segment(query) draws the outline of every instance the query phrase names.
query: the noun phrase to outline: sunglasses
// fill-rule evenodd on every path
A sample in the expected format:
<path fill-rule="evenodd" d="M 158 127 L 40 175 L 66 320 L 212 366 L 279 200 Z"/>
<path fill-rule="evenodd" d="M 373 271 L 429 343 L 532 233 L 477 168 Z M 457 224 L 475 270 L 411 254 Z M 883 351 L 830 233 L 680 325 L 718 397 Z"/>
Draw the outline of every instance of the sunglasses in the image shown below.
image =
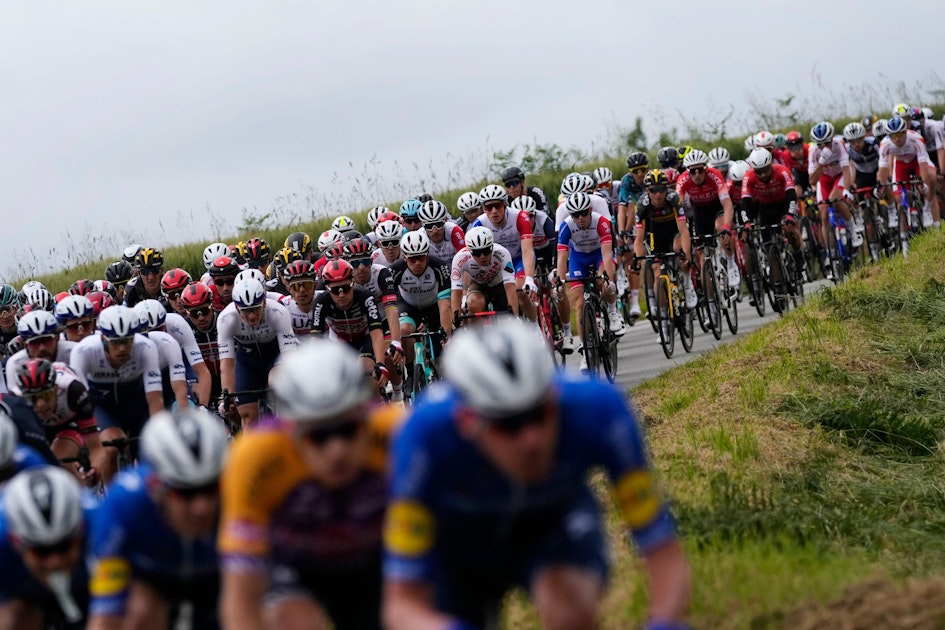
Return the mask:
<path fill-rule="evenodd" d="M 549 418 L 549 414 L 546 411 L 544 402 L 536 406 L 519 413 L 492 419 L 487 419 L 490 427 L 507 436 L 517 436 L 524 428 L 535 426 L 543 426 Z"/>
<path fill-rule="evenodd" d="M 372 263 L 370 258 L 361 258 L 357 259 L 353 259 L 349 260 L 349 262 L 353 268 L 357 268 L 363 266 L 370 267 Z"/>
<path fill-rule="evenodd" d="M 301 289 L 310 290 L 314 289 L 315 282 L 312 280 L 303 280 L 291 282 L 288 286 L 290 290 L 297 290 Z"/>
<path fill-rule="evenodd" d="M 17 307 L 13 305 L 9 305 L 11 306 L 0 307 L 0 314 L 11 314 L 16 312 L 17 311 Z"/>
<path fill-rule="evenodd" d="M 89 320 L 83 321 L 72 321 L 65 325 L 65 328 L 70 331 L 76 331 L 84 329 L 93 327 L 93 322 Z"/>
<path fill-rule="evenodd" d="M 648 170 L 648 165 L 643 165 L 645 166 L 634 167 L 629 169 L 629 172 L 637 174 L 638 173 L 642 173 Z"/>
<path fill-rule="evenodd" d="M 493 202 L 482 205 L 485 210 L 503 209 L 506 205 L 502 202 Z"/>
<path fill-rule="evenodd" d="M 47 558 L 56 555 L 63 555 L 69 553 L 75 544 L 76 538 L 68 538 L 60 542 L 51 545 L 31 546 L 26 546 L 22 548 L 35 556 L 42 558 Z"/>
<path fill-rule="evenodd" d="M 667 186 L 659 186 L 652 186 L 646 189 L 648 192 L 657 194 L 662 193 L 667 193 Z"/>
<path fill-rule="evenodd" d="M 177 290 L 179 291 L 163 292 L 166 298 L 171 301 L 177 301 L 180 297 L 182 293 L 182 290 Z"/>
<path fill-rule="evenodd" d="M 261 313 L 263 309 L 263 305 L 257 305 L 259 306 L 245 307 L 237 307 L 239 312 L 245 314 L 257 314 Z"/>
<path fill-rule="evenodd" d="M 706 172 L 706 167 L 702 166 L 703 167 L 691 167 L 688 169 L 689 173 L 690 173 L 694 175 L 698 174 L 702 174 Z"/>
<path fill-rule="evenodd" d="M 425 223 L 424 226 L 425 229 L 442 229 L 445 225 L 445 221 L 440 221 L 438 222 Z"/>
<path fill-rule="evenodd" d="M 491 256 L 492 252 L 493 252 L 493 248 L 489 247 L 490 248 L 477 249 L 471 250 L 471 254 L 475 257 Z"/>
<path fill-rule="evenodd" d="M 131 337 L 122 337 L 124 338 L 112 339 L 106 339 L 108 346 L 127 346 L 133 344 L 135 338 Z"/>
<path fill-rule="evenodd" d="M 162 268 L 145 267 L 139 269 L 139 275 L 144 276 L 156 275 L 162 272 Z"/>
<path fill-rule="evenodd" d="M 202 307 L 188 310 L 188 315 L 193 318 L 197 318 L 202 317 L 211 313 L 212 309 L 209 307 Z"/>
<path fill-rule="evenodd" d="M 379 241 L 379 242 L 382 247 L 389 248 L 399 246 L 399 240 L 392 240 L 390 241 Z"/>
<path fill-rule="evenodd" d="M 235 278 L 229 277 L 227 278 L 217 278 L 213 279 L 214 285 L 219 287 L 222 286 L 231 286 L 235 284 Z"/>
<path fill-rule="evenodd" d="M 54 335 L 43 335 L 35 337 L 26 340 L 26 345 L 33 347 L 43 346 L 51 344 L 57 339 Z"/>
<path fill-rule="evenodd" d="M 585 209 L 587 210 L 583 210 L 575 212 L 570 212 L 571 216 L 576 217 L 585 217 L 589 215 L 591 211 L 589 210 L 591 209 Z"/>
<path fill-rule="evenodd" d="M 320 447 L 325 445 L 333 439 L 338 438 L 342 439 L 346 441 L 353 439 L 361 429 L 362 423 L 356 420 L 353 420 L 322 428 L 315 429 L 304 434 L 302 438 Z"/>
<path fill-rule="evenodd" d="M 348 293 L 353 290 L 353 285 L 349 283 L 349 284 L 338 285 L 329 287 L 326 288 L 331 294 L 337 296 L 344 295 Z"/>
<path fill-rule="evenodd" d="M 517 180 L 512 180 L 505 182 L 505 187 L 508 188 L 512 188 L 517 186 L 521 184 L 522 182 L 521 180 L 515 179 Z"/>
<path fill-rule="evenodd" d="M 406 260 L 409 262 L 417 262 L 421 261 L 426 260 L 427 256 L 426 254 L 421 254 L 423 255 L 411 256 L 406 256 Z"/>
<path fill-rule="evenodd" d="M 39 400 L 45 400 L 51 402 L 56 400 L 57 394 L 55 388 L 51 388 L 38 392 L 24 392 L 23 396 L 26 400 L 28 404 L 32 405 Z"/>
<path fill-rule="evenodd" d="M 416 223 L 420 223 L 422 221 L 417 217 L 403 217 L 403 219 L 404 223 L 408 223 L 412 224 Z"/>
<path fill-rule="evenodd" d="M 168 486 L 168 492 L 185 501 L 189 501 L 199 497 L 206 497 L 217 496 L 219 493 L 219 480 L 202 486 L 186 488 L 177 488 Z"/>

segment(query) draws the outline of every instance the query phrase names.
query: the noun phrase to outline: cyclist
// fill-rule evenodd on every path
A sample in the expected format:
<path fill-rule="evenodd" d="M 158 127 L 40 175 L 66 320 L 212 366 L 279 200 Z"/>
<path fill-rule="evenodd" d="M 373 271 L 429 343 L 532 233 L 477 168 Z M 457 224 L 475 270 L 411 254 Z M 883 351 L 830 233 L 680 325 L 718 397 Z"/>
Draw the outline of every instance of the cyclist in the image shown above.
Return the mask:
<path fill-rule="evenodd" d="M 624 266 L 630 288 L 631 296 L 630 315 L 635 318 L 642 314 L 639 301 L 639 292 L 641 281 L 639 274 L 632 271 L 636 205 L 645 191 L 643 183 L 648 169 L 648 156 L 642 150 L 630 154 L 627 159 L 628 173 L 622 177 L 618 199 L 617 230 L 618 243 L 623 252 L 621 261 Z"/>
<path fill-rule="evenodd" d="M 161 280 L 164 269 L 164 257 L 162 251 L 147 247 L 140 250 L 135 259 L 135 264 L 138 274 L 136 282 L 127 284 L 124 299 L 124 305 L 131 307 L 145 299 L 162 299 L 161 288 Z"/>
<path fill-rule="evenodd" d="M 312 329 L 312 317 L 315 297 L 317 293 L 315 289 L 316 279 L 316 272 L 312 263 L 302 260 L 298 260 L 285 267 L 282 272 L 282 279 L 291 297 L 285 298 L 280 301 L 290 314 L 293 331 L 297 336 L 309 334 Z"/>
<path fill-rule="evenodd" d="M 925 206 L 922 210 L 922 219 L 923 227 L 928 227 L 940 219 L 938 204 L 935 193 L 937 172 L 931 163 L 925 143 L 919 133 L 908 128 L 906 120 L 902 118 L 891 118 L 886 122 L 887 137 L 880 143 L 879 154 L 879 168 L 877 178 L 880 183 L 888 184 L 890 180 L 889 156 L 895 157 L 894 176 L 896 181 L 906 181 L 914 177 L 920 177 L 925 186 L 926 192 Z M 886 186 L 886 198 L 891 208 L 901 207 L 891 186 Z M 901 230 L 906 229 L 904 223 Z"/>
<path fill-rule="evenodd" d="M 294 262 L 299 261 L 312 262 L 290 247 L 285 247 L 276 252 L 271 263 L 267 269 L 266 275 L 267 279 L 265 286 L 268 292 L 276 292 L 286 295 L 290 294 L 283 275 L 284 269 Z"/>
<path fill-rule="evenodd" d="M 213 261 L 208 271 L 210 279 L 209 286 L 213 295 L 212 305 L 215 311 L 220 312 L 226 308 L 232 301 L 233 288 L 236 276 L 240 271 L 239 265 L 235 259 L 229 256 L 222 256 Z"/>
<path fill-rule="evenodd" d="M 785 152 L 777 146 L 777 139 L 775 135 L 768 131 L 764 130 L 755 134 L 752 147 L 765 149 L 771 153 L 773 163 L 778 164 L 784 164 L 784 160 Z M 786 144 L 786 135 L 785 142 Z"/>
<path fill-rule="evenodd" d="M 162 304 L 156 300 L 144 300 L 133 307 L 139 319 L 138 332 L 153 342 L 157 348 L 162 384 L 164 407 L 171 410 L 174 405 L 179 409 L 185 409 L 189 407 L 188 387 L 186 377 L 186 370 L 181 347 L 174 337 L 164 331 L 167 313 Z"/>
<path fill-rule="evenodd" d="M 219 316 L 217 323 L 221 378 L 221 387 L 232 393 L 239 392 L 236 406 L 244 428 L 256 421 L 259 415 L 259 405 L 260 391 L 265 389 L 267 376 L 279 356 L 295 348 L 298 342 L 292 328 L 291 316 L 284 306 L 267 297 L 262 283 L 257 280 L 243 280 L 233 290 L 233 300 Z M 230 409 L 222 409 L 226 413 L 230 413 Z"/>
<path fill-rule="evenodd" d="M 20 443 L 17 425 L 9 414 L 9 407 L 4 403 L 0 402 L 0 500 L 2 500 L 2 490 L 7 481 L 23 470 L 52 463 L 30 446 Z"/>
<path fill-rule="evenodd" d="M 91 302 L 85 295 L 70 295 L 65 297 L 57 303 L 54 309 L 54 314 L 62 332 L 62 338 L 71 342 L 77 342 L 93 333 L 95 328 L 95 311 Z"/>
<path fill-rule="evenodd" d="M 3 283 L 0 287 L 0 356 L 5 360 L 7 356 L 7 345 L 18 336 L 17 327 L 17 314 L 20 309 L 20 301 L 16 290 L 13 286 Z"/>
<path fill-rule="evenodd" d="M 660 165 L 660 169 L 668 178 L 670 184 L 674 185 L 679 173 L 679 169 L 682 158 L 680 157 L 679 152 L 676 147 L 670 146 L 665 146 L 660 149 L 657 154 L 657 161 Z"/>
<path fill-rule="evenodd" d="M 524 196 L 530 197 L 535 203 L 537 210 L 547 212 L 549 208 L 547 198 L 544 192 L 540 187 L 534 186 L 527 186 L 525 173 L 519 166 L 512 166 L 505 169 L 501 172 L 500 177 L 508 194 L 509 202 L 519 197 Z"/>
<path fill-rule="evenodd" d="M 420 220 L 430 240 L 431 254 L 443 260 L 451 260 L 458 250 L 462 248 L 464 243 L 464 231 L 451 221 L 446 206 L 441 202 L 434 200 L 429 200 L 422 205 L 419 214 Z"/>
<path fill-rule="evenodd" d="M 313 262 L 314 257 L 314 253 L 312 244 L 312 240 L 307 233 L 299 231 L 300 232 L 294 232 L 287 237 L 283 245 L 284 248 L 290 248 L 296 251 L 301 255 L 302 259 Z"/>
<path fill-rule="evenodd" d="M 350 216 L 344 215 L 340 215 L 332 220 L 331 228 L 341 233 L 346 241 L 358 238 L 362 236 L 358 231 L 354 220 Z"/>
<path fill-rule="evenodd" d="M 86 448 L 93 469 L 85 470 L 76 465 L 64 465 L 81 481 L 91 487 L 98 481 L 100 471 L 108 472 L 107 458 L 99 436 L 99 429 L 94 416 L 94 406 L 86 384 L 64 363 L 52 363 L 45 359 L 31 359 L 19 366 L 16 376 L 19 391 L 43 425 L 47 441 L 57 459 L 73 458 L 78 456 L 81 448 Z"/>
<path fill-rule="evenodd" d="M 866 128 L 860 122 L 852 122 L 844 127 L 843 136 L 847 146 L 851 166 L 854 170 L 854 184 L 856 189 L 875 187 L 877 180 L 878 163 L 879 159 L 878 146 L 875 139 L 871 136 L 867 136 Z"/>
<path fill-rule="evenodd" d="M 55 302 L 53 296 L 47 288 L 38 283 L 29 287 L 25 285 L 19 296 L 23 311 L 26 312 L 36 309 L 48 311 L 52 312 Z"/>
<path fill-rule="evenodd" d="M 86 295 L 91 292 L 97 290 L 94 283 L 90 280 L 86 279 L 78 279 L 70 287 L 68 291 L 69 295 Z"/>
<path fill-rule="evenodd" d="M 369 229 L 368 233 L 364 235 L 373 245 L 375 241 L 374 231 L 379 221 L 380 216 L 391 212 L 389 208 L 385 206 L 377 206 L 368 212 L 366 219 L 368 224 Z"/>
<path fill-rule="evenodd" d="M 850 206 L 856 201 L 852 191 L 853 181 L 849 165 L 849 155 L 841 138 L 835 136 L 833 124 L 825 121 L 815 125 L 811 130 L 811 138 L 815 145 L 810 149 L 808 159 L 808 172 L 811 184 L 816 186 L 816 201 L 829 201 L 848 225 L 852 226 L 850 239 L 853 249 L 861 246 L 863 239 L 862 233 L 865 227 L 861 218 L 857 217 L 855 221 Z M 829 227 L 829 213 L 824 209 L 820 214 L 822 233 L 827 235 Z"/>
<path fill-rule="evenodd" d="M 615 190 L 612 171 L 607 167 L 602 166 L 595 169 L 591 175 L 595 182 L 595 188 L 592 193 L 599 196 L 606 201 L 610 210 L 609 218 L 613 224 L 616 220 L 616 216 L 619 196 L 619 191 Z"/>
<path fill-rule="evenodd" d="M 717 170 L 722 174 L 723 178 L 727 177 L 729 168 L 731 163 L 730 152 L 724 147 L 719 146 L 712 149 L 708 154 L 708 164 Z"/>
<path fill-rule="evenodd" d="M 784 157 L 784 163 L 790 170 L 796 186 L 796 194 L 798 198 L 804 195 L 811 187 L 808 170 L 809 154 L 809 145 L 804 142 L 803 135 L 797 131 L 789 131 L 786 137 L 786 145 L 787 151 Z"/>
<path fill-rule="evenodd" d="M 58 466 L 42 466 L 25 470 L 10 480 L 3 493 L 3 508 L 0 514 L 0 594 L 0 616 L 6 627 L 21 630 L 43 630 L 48 627 L 79 629 L 86 627 L 89 573 L 83 557 L 87 549 L 87 525 L 94 517 L 94 508 L 83 503 L 79 486 L 71 475 Z"/>
<path fill-rule="evenodd" d="M 91 577 L 90 581 L 89 630 L 108 630 L 129 627 L 175 628 L 172 611 L 185 601 L 191 604 L 190 627 L 211 629 L 219 626 L 217 610 L 219 583 L 216 531 L 220 508 L 219 481 L 227 448 L 227 433 L 219 422 L 204 410 L 186 410 L 172 414 L 164 411 L 147 421 L 140 440 L 143 465 L 120 474 L 109 488 L 108 494 L 92 520 L 89 535 Z"/>
<path fill-rule="evenodd" d="M 484 226 L 493 231 L 495 242 L 506 248 L 512 256 L 516 274 L 516 284 L 518 295 L 519 310 L 531 321 L 535 321 L 537 314 L 534 304 L 526 294 L 536 291 L 537 287 L 534 282 L 535 260 L 532 239 L 532 228 L 527 214 L 521 211 L 517 212 L 508 207 L 504 189 L 495 185 L 489 185 L 480 190 L 479 197 L 484 213 L 471 223 L 471 227 Z"/>
<path fill-rule="evenodd" d="M 945 127 L 941 121 L 936 121 L 927 117 L 925 111 L 921 108 L 912 108 L 912 118 L 917 127 L 917 130 L 922 136 L 929 154 L 930 162 L 940 173 L 945 164 Z"/>
<path fill-rule="evenodd" d="M 413 231 L 421 229 L 422 222 L 419 216 L 420 209 L 423 202 L 415 198 L 404 201 L 400 208 L 398 213 L 400 217 L 403 227 L 408 231 Z"/>
<path fill-rule="evenodd" d="M 212 294 L 210 289 L 202 283 L 194 283 L 186 287 L 181 297 L 181 303 L 187 310 L 187 322 L 199 350 L 210 379 L 209 389 L 205 395 L 202 389 L 197 391 L 197 399 L 199 404 L 206 404 L 204 400 L 209 401 L 218 397 L 221 391 L 219 357 L 216 322 L 218 313 L 212 308 Z M 202 387 L 206 387 L 201 383 L 197 383 Z"/>
<path fill-rule="evenodd" d="M 464 329 L 452 340 L 442 359 L 446 378 L 440 389 L 415 407 L 395 442 L 391 499 L 384 530 L 384 624 L 392 630 L 432 627 L 474 628 L 495 622 L 506 591 L 517 584 L 530 594 L 544 628 L 594 628 L 610 562 L 603 516 L 586 476 L 597 465 L 607 470 L 626 528 L 642 557 L 650 586 L 649 628 L 675 628 L 687 609 L 690 589 L 689 566 L 677 538 L 673 519 L 653 479 L 641 429 L 623 394 L 606 384 L 555 371 L 547 346 L 534 327 L 508 317 L 492 326 Z"/>
<path fill-rule="evenodd" d="M 221 618 L 226 627 L 327 627 L 330 619 L 337 628 L 380 629 L 381 572 L 380 565 L 382 524 L 387 503 L 387 445 L 400 420 L 397 406 L 372 406 L 372 387 L 355 352 L 344 344 L 317 338 L 285 358 L 269 378 L 274 415 L 246 431 L 234 445 L 222 476 L 222 515 L 218 545 L 222 569 Z"/>
<path fill-rule="evenodd" d="M 115 301 L 119 303 L 123 302 L 127 283 L 132 279 L 134 272 L 133 266 L 124 260 L 121 260 L 110 263 L 104 270 L 104 278 L 115 286 L 117 295 L 113 296 Z"/>
<path fill-rule="evenodd" d="M 451 265 L 451 308 L 454 318 L 453 325 L 456 329 L 460 324 L 459 316 L 462 310 L 464 292 L 466 310 L 471 314 L 487 311 L 490 303 L 493 311 L 502 312 L 509 310 L 517 315 L 518 302 L 516 296 L 513 264 L 508 250 L 494 242 L 494 236 L 491 230 L 483 226 L 471 228 L 465 238 L 465 246 L 453 257 Z"/>
<path fill-rule="evenodd" d="M 185 287 L 193 281 L 191 275 L 183 269 L 179 268 L 174 268 L 164 273 L 161 279 L 161 292 L 162 296 L 160 301 L 164 307 L 182 316 L 186 311 L 180 304 L 179 300 L 181 293 Z"/>
<path fill-rule="evenodd" d="M 16 373 L 20 365 L 33 358 L 42 358 L 52 362 L 57 361 L 68 363 L 76 343 L 59 339 L 59 324 L 51 312 L 40 310 L 35 310 L 23 315 L 17 323 L 18 336 L 25 347 L 8 358 L 5 364 L 6 387 L 3 391 L 19 392 L 16 382 Z"/>
<path fill-rule="evenodd" d="M 465 232 L 468 230 L 470 223 L 480 216 L 483 212 L 481 204 L 479 200 L 478 193 L 470 191 L 462 194 L 457 201 L 457 209 L 461 216 L 457 222 L 457 226 Z"/>
<path fill-rule="evenodd" d="M 187 378 L 188 388 L 192 389 L 194 399 L 197 404 L 207 406 L 210 400 L 211 390 L 213 386 L 211 373 L 208 366 L 204 361 L 202 351 L 196 340 L 195 333 L 188 320 L 188 307 L 182 302 L 181 297 L 188 286 L 193 286 L 192 282 L 181 287 L 179 291 L 167 292 L 167 276 L 175 270 L 170 270 L 161 281 L 169 301 L 174 307 L 175 312 L 168 312 L 164 308 L 163 323 L 158 329 L 169 334 L 180 347 Z M 176 270 L 185 274 L 189 278 L 191 277 L 182 270 Z M 166 389 L 168 384 L 166 380 L 164 384 Z"/>
<path fill-rule="evenodd" d="M 449 336 L 452 330 L 450 265 L 444 261 L 429 255 L 429 239 L 424 231 L 404 233 L 400 247 L 404 256 L 390 267 L 394 285 L 398 292 L 398 307 L 402 337 L 416 332 L 422 324 L 431 333 L 442 329 L 445 335 Z M 405 359 L 405 375 L 412 375 L 415 357 L 413 343 L 404 345 Z"/>
<path fill-rule="evenodd" d="M 315 301 L 312 318 L 312 335 L 321 336 L 330 330 L 335 338 L 349 345 L 360 354 L 363 368 L 374 378 L 374 391 L 378 392 L 385 387 L 391 375 L 384 362 L 385 354 L 383 321 L 374 298 L 368 291 L 354 287 L 353 269 L 350 263 L 342 259 L 329 261 L 323 270 L 322 277 L 325 283 L 325 290 Z"/>

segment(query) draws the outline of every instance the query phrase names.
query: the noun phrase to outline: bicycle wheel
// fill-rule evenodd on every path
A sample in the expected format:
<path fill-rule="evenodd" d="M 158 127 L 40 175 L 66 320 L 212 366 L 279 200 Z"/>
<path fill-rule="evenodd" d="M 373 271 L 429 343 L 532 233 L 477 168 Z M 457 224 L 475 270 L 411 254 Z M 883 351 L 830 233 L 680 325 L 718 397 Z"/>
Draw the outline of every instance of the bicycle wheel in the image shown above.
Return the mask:
<path fill-rule="evenodd" d="M 549 316 L 550 325 L 554 335 L 557 340 L 554 347 L 553 356 L 556 366 L 563 367 L 566 365 L 567 355 L 563 351 L 562 345 L 564 332 L 556 306 L 550 298 L 551 297 L 545 297 L 548 300 Z"/>
<path fill-rule="evenodd" d="M 588 373 L 597 376 L 599 373 L 599 362 L 600 342 L 594 305 L 586 300 L 582 310 L 581 321 L 581 325 L 583 341 L 584 356 L 586 361 Z"/>
<path fill-rule="evenodd" d="M 654 333 L 658 333 L 659 309 L 654 296 L 655 279 L 653 273 L 652 266 L 649 261 L 644 261 L 645 270 L 644 271 L 644 285 L 645 305 L 647 310 L 646 317 L 650 322 L 653 328 Z"/>
<path fill-rule="evenodd" d="M 769 260 L 769 266 L 770 288 L 769 297 L 772 298 L 772 306 L 779 316 L 783 316 L 790 308 L 788 282 L 787 272 L 784 265 L 784 258 L 782 249 L 777 245 L 772 245 L 768 252 Z"/>
<path fill-rule="evenodd" d="M 681 344 L 687 353 L 691 352 L 694 338 L 694 326 L 695 310 L 686 308 L 683 291 L 678 284 L 674 284 L 671 292 L 673 303 L 674 323 L 675 327 L 679 334 Z"/>
<path fill-rule="evenodd" d="M 738 302 L 735 295 L 736 289 L 728 287 L 728 275 L 724 266 L 720 266 L 716 271 L 715 277 L 716 279 L 715 286 L 720 287 L 725 287 L 722 291 L 722 305 L 726 321 L 731 334 L 737 334 L 738 326 L 738 319 L 737 308 Z"/>
<path fill-rule="evenodd" d="M 843 280 L 845 273 L 845 264 L 843 258 L 843 254 L 840 249 L 841 245 L 841 240 L 838 227 L 834 226 L 830 232 L 831 241 L 830 264 L 833 275 L 833 281 L 836 285 Z"/>
<path fill-rule="evenodd" d="M 716 340 L 720 340 L 722 335 L 722 303 L 719 291 L 725 289 L 720 289 L 717 283 L 717 277 L 714 264 L 709 256 L 707 256 L 704 265 L 702 275 L 705 280 L 704 287 L 704 291 L 706 295 L 706 306 L 707 321 L 711 324 L 712 333 Z M 713 295 L 709 299 L 709 293 Z"/>
<path fill-rule="evenodd" d="M 675 340 L 675 329 L 673 307 L 673 297 L 669 281 L 669 277 L 665 275 L 661 275 L 659 279 L 658 289 L 661 302 L 665 301 L 666 306 L 658 306 L 655 311 L 655 318 L 661 345 L 667 358 L 671 358 L 674 352 Z"/>
<path fill-rule="evenodd" d="M 558 358 L 557 345 L 555 337 L 555 331 L 551 321 L 549 305 L 548 295 L 542 294 L 537 309 L 537 317 L 539 328 L 546 341 L 552 349 L 552 354 L 556 367 L 558 364 Z"/>
<path fill-rule="evenodd" d="M 615 382 L 617 370 L 617 340 L 616 336 L 610 329 L 610 319 L 606 309 L 601 309 L 601 317 L 603 324 L 600 339 L 600 353 L 599 351 L 600 364 L 606 376 L 611 383 Z"/>
<path fill-rule="evenodd" d="M 754 301 L 754 305 L 759 317 L 764 317 L 766 310 L 765 301 L 765 297 L 758 253 L 755 245 L 750 245 L 747 249 L 747 260 L 749 273 L 747 281 L 750 295 Z"/>
<path fill-rule="evenodd" d="M 412 389 L 411 395 L 413 400 L 416 403 L 417 398 L 427 385 L 426 373 L 423 365 L 419 362 L 414 364 Z"/>
<path fill-rule="evenodd" d="M 700 327 L 704 333 L 709 333 L 709 328 L 707 324 L 709 320 L 708 298 L 707 300 L 706 286 L 703 283 L 702 279 L 698 273 L 694 273 L 690 272 L 694 289 L 697 296 L 697 304 L 695 310 L 695 318 L 698 319 Z"/>
<path fill-rule="evenodd" d="M 796 309 L 803 301 L 804 293 L 803 280 L 798 269 L 794 258 L 792 254 L 787 254 L 784 258 L 784 264 L 786 276 L 786 282 L 790 300 Z"/>
<path fill-rule="evenodd" d="M 814 280 L 818 279 L 819 266 L 818 259 L 818 246 L 815 237 L 815 233 L 811 223 L 807 216 L 802 216 L 800 225 L 803 247 L 803 251 L 806 271 L 809 279 Z"/>

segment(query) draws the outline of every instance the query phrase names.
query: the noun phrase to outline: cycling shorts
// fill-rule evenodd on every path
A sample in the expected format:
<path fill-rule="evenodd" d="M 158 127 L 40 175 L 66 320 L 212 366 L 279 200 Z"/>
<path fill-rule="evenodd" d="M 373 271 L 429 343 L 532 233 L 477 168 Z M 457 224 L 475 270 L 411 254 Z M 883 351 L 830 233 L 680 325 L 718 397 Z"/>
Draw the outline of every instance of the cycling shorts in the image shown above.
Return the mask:
<path fill-rule="evenodd" d="M 404 301 L 398 300 L 399 319 L 401 326 L 408 325 L 412 325 L 416 331 L 419 327 L 420 323 L 425 323 L 428 330 L 434 331 L 441 328 L 439 305 L 439 300 L 430 307 L 425 308 L 421 308 L 408 304 Z"/>
<path fill-rule="evenodd" d="M 520 253 L 518 256 L 512 258 L 512 261 L 515 273 L 515 278 L 517 279 L 525 277 L 524 265 L 522 257 Z"/>
<path fill-rule="evenodd" d="M 351 347 L 363 358 L 368 358 L 375 359 L 372 340 L 369 334 L 357 339 L 344 340 L 344 342 Z"/>
<path fill-rule="evenodd" d="M 877 182 L 877 171 L 869 173 L 866 172 L 856 171 L 855 176 L 855 186 L 857 189 L 862 188 L 873 188 Z"/>
<path fill-rule="evenodd" d="M 192 628 L 206 628 L 214 630 L 220 627 L 218 612 L 218 602 L 220 586 L 219 574 L 206 575 L 198 579 L 182 579 L 178 576 L 154 575 L 135 572 L 134 579 L 143 582 L 155 590 L 168 605 L 170 622 L 169 627 L 175 627 L 175 618 L 180 614 L 180 606 L 186 602 L 190 602 L 192 619 L 188 626 Z"/>
<path fill-rule="evenodd" d="M 577 252 L 573 250 L 569 252 L 568 269 L 568 280 L 573 281 L 579 281 L 589 276 L 591 270 L 596 271 L 602 263 L 602 251 L 599 249 L 593 252 Z"/>
<path fill-rule="evenodd" d="M 268 376 L 279 355 L 278 339 L 262 344 L 255 344 L 249 347 L 237 345 L 235 364 L 236 390 L 240 392 L 250 390 L 265 390 L 268 386 Z M 262 394 L 252 393 L 247 393 L 237 396 L 237 405 L 249 404 L 258 402 Z"/>
<path fill-rule="evenodd" d="M 906 181 L 913 177 L 917 178 L 921 178 L 921 170 L 918 160 L 914 160 L 910 162 L 904 162 L 897 159 L 895 162 L 894 175 L 895 181 Z"/>
<path fill-rule="evenodd" d="M 500 283 L 494 286 L 480 285 L 471 281 L 467 289 L 467 294 L 476 292 L 483 295 L 487 303 L 487 308 L 490 302 L 492 306 L 491 310 L 498 312 L 508 311 L 509 305 L 505 289 L 505 283 Z"/>
<path fill-rule="evenodd" d="M 842 192 L 833 193 L 836 191 L 844 189 L 844 185 L 842 173 L 832 176 L 822 174 L 818 180 L 817 185 L 817 200 L 822 201 L 834 198 L 841 198 Z"/>
<path fill-rule="evenodd" d="M 723 214 L 722 203 L 716 199 L 713 203 L 693 206 L 693 234 L 696 236 L 710 236 L 715 234 L 715 229 L 716 219 Z"/>
<path fill-rule="evenodd" d="M 145 393 L 143 383 L 140 379 L 128 382 L 103 385 L 89 383 L 89 391 L 94 403 L 95 411 L 94 415 L 100 430 L 111 428 L 118 428 L 130 436 L 137 436 L 150 416 L 150 412 Z"/>

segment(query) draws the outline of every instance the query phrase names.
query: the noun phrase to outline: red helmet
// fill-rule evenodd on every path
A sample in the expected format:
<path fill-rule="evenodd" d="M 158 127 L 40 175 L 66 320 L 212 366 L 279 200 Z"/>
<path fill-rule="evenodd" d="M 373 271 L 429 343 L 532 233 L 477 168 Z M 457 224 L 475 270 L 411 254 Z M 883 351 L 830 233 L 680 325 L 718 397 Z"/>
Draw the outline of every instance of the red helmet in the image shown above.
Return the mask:
<path fill-rule="evenodd" d="M 351 258 L 356 259 L 369 257 L 373 250 L 373 244 L 367 239 L 361 238 L 350 241 L 345 244 L 345 248 L 346 258 Z"/>
<path fill-rule="evenodd" d="M 81 279 L 73 283 L 69 289 L 69 293 L 75 295 L 87 295 L 96 290 L 93 282 L 87 279 Z"/>
<path fill-rule="evenodd" d="M 54 296 L 54 299 L 57 304 L 63 299 L 68 296 L 72 294 L 67 291 L 64 291 L 59 293 Z"/>
<path fill-rule="evenodd" d="M 282 275 L 286 282 L 299 279 L 308 279 L 315 280 L 316 274 L 313 263 L 302 260 L 298 260 L 291 263 L 282 270 Z"/>
<path fill-rule="evenodd" d="M 161 287 L 163 293 L 181 290 L 193 281 L 188 272 L 180 268 L 175 268 L 166 272 L 161 279 Z"/>
<path fill-rule="evenodd" d="M 56 372 L 51 362 L 45 359 L 37 358 L 33 358 L 18 366 L 16 372 L 16 381 L 23 394 L 37 394 L 55 388 Z"/>
<path fill-rule="evenodd" d="M 213 261 L 208 270 L 208 272 L 211 277 L 218 277 L 231 276 L 235 277 L 240 272 L 239 264 L 233 258 L 226 256 L 222 256 Z"/>
<path fill-rule="evenodd" d="M 386 221 L 394 221 L 398 223 L 402 223 L 401 218 L 397 213 L 390 211 L 380 214 L 377 219 L 376 225 L 380 225 L 382 223 Z"/>
<path fill-rule="evenodd" d="M 213 297 L 210 288 L 202 282 L 188 284 L 183 290 L 181 294 L 180 300 L 183 306 L 189 309 L 204 306 L 210 303 Z"/>
<path fill-rule="evenodd" d="M 101 311 L 110 306 L 114 305 L 114 299 L 107 293 L 100 291 L 94 291 L 86 296 L 92 304 L 96 318 L 101 312 Z"/>
<path fill-rule="evenodd" d="M 786 136 L 785 144 L 788 146 L 795 146 L 803 144 L 803 138 L 802 134 L 798 131 L 794 130 L 789 132 Z"/>
<path fill-rule="evenodd" d="M 249 262 L 256 264 L 264 263 L 268 264 L 271 259 L 271 248 L 268 242 L 264 239 L 255 237 L 246 241 L 243 251 L 244 258 Z"/>
<path fill-rule="evenodd" d="M 342 259 L 332 259 L 322 268 L 322 279 L 327 283 L 349 281 L 353 278 L 353 268 L 350 263 Z"/>
<path fill-rule="evenodd" d="M 343 259 L 345 255 L 345 242 L 340 242 L 333 245 L 328 249 L 324 253 L 325 257 L 329 259 Z"/>

